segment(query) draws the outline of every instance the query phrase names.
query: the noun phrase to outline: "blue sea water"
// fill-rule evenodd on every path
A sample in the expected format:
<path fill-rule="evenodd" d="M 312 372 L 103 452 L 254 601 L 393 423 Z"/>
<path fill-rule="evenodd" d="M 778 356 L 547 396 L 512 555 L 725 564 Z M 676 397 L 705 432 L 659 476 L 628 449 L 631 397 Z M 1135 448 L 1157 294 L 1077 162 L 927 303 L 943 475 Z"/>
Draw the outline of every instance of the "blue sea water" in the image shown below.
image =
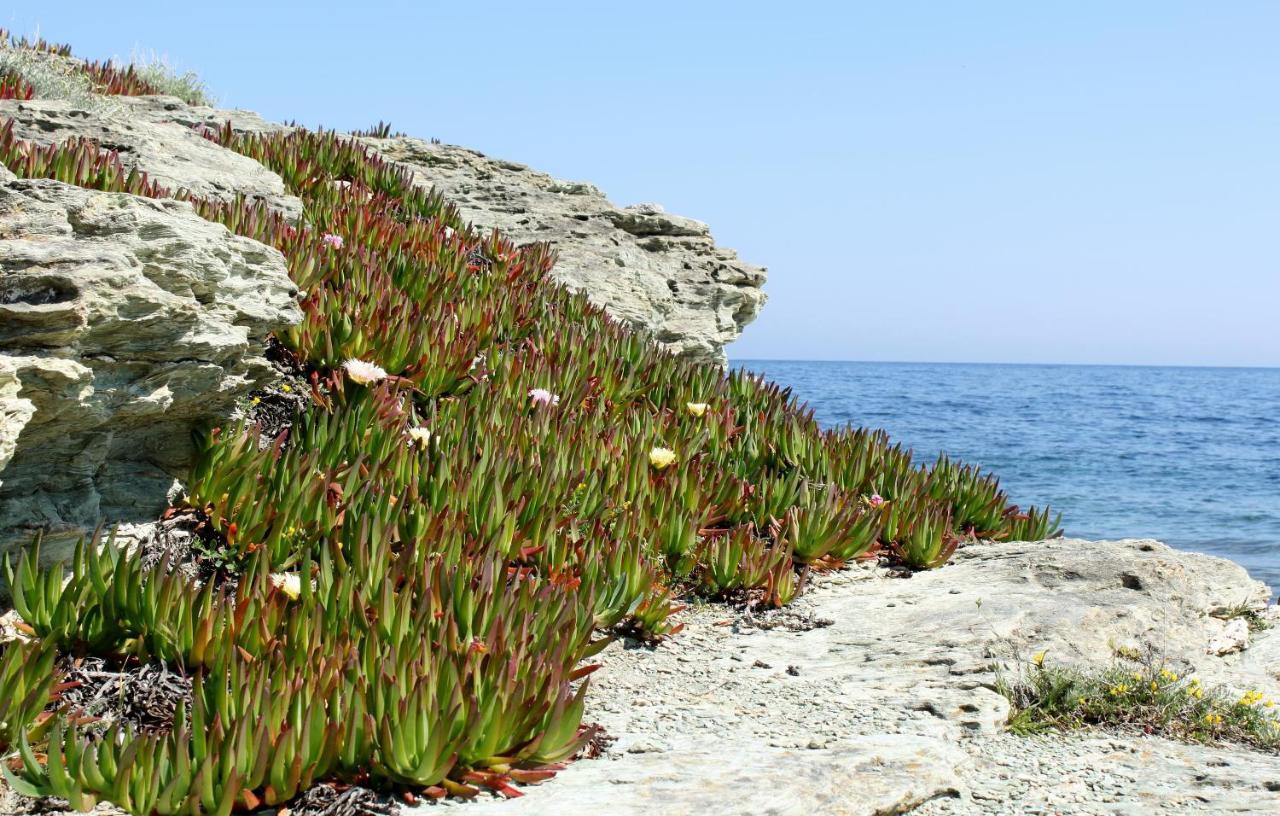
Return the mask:
<path fill-rule="evenodd" d="M 790 387 L 826 427 L 848 424 L 882 427 L 916 454 L 919 461 L 931 461 L 941 451 L 996 472 L 1015 503 L 1049 505 L 1062 512 L 1066 535 L 1085 538 L 1151 537 L 1178 548 L 1225 556 L 1245 566 L 1253 576 L 1280 590 L 1280 369 L 767 361 L 735 360 L 733 364 Z"/>

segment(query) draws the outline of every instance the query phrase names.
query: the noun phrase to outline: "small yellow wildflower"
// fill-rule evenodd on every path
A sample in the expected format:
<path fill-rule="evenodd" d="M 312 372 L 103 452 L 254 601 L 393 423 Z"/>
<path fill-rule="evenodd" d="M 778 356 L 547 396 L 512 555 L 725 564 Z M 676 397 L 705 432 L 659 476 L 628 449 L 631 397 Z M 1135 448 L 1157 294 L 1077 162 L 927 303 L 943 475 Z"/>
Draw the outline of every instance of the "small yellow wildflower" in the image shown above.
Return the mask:
<path fill-rule="evenodd" d="M 1116 684 L 1109 689 L 1109 693 L 1113 696 L 1120 696 L 1128 692 L 1131 688 L 1126 684 Z"/>
<path fill-rule="evenodd" d="M 288 383 L 285 383 L 280 386 L 281 390 L 285 393 L 291 393 L 292 389 Z"/>
<path fill-rule="evenodd" d="M 1209 713 L 1204 716 L 1205 723 L 1210 726 L 1216 726 L 1222 723 L 1223 719 L 1222 715 L 1213 713 Z"/>
<path fill-rule="evenodd" d="M 1135 681 L 1140 681 L 1143 679 L 1143 675 L 1139 672 L 1135 672 L 1131 675 Z"/>
<path fill-rule="evenodd" d="M 1253 690 L 1249 690 L 1239 699 L 1239 704 L 1243 706 L 1251 706 L 1263 700 L 1264 695 L 1257 691 Z"/>
<path fill-rule="evenodd" d="M 654 447 L 649 454 L 649 462 L 653 468 L 660 471 L 665 469 L 674 463 L 677 458 L 675 452 L 670 449 L 663 447 Z"/>
<path fill-rule="evenodd" d="M 709 407 L 709 403 L 697 402 L 688 402 L 685 407 L 688 413 L 696 417 L 701 417 L 705 414 Z"/>
<path fill-rule="evenodd" d="M 1202 699 L 1203 695 L 1203 690 L 1197 685 L 1191 685 L 1188 690 L 1188 695 L 1197 700 Z"/>
<path fill-rule="evenodd" d="M 1154 692 L 1158 690 L 1159 686 L 1160 685 L 1154 680 L 1150 682 L 1150 690 Z"/>
<path fill-rule="evenodd" d="M 1087 699 L 1084 695 L 1077 698 L 1077 704 L 1082 707 L 1087 705 Z"/>
<path fill-rule="evenodd" d="M 1161 678 L 1169 682 L 1175 682 L 1179 679 L 1177 673 L 1166 668 L 1161 670 L 1160 674 Z"/>
<path fill-rule="evenodd" d="M 261 403 L 261 397 L 254 396 L 251 401 L 251 405 L 256 406 Z"/>
<path fill-rule="evenodd" d="M 1047 653 L 1046 651 L 1041 651 L 1033 655 L 1032 660 L 1033 664 L 1038 667 L 1042 667 Z"/>

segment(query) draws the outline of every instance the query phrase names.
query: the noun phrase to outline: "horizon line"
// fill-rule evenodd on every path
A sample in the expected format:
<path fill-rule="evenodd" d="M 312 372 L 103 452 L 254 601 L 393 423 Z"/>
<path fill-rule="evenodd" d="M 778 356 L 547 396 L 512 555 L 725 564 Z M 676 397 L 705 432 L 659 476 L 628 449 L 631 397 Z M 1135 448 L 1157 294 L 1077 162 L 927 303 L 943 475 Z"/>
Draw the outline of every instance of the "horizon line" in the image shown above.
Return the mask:
<path fill-rule="evenodd" d="M 751 362 L 778 363 L 849 363 L 887 365 L 941 365 L 1085 367 L 1144 368 L 1206 369 L 1255 370 L 1270 371 L 1280 370 L 1280 365 L 1218 364 L 1129 363 L 1053 362 L 979 361 L 933 361 L 911 360 L 873 360 L 822 358 L 813 358 L 809 359 L 785 357 L 772 358 L 762 357 L 748 357 L 736 358 L 729 354 L 729 365 Z"/>

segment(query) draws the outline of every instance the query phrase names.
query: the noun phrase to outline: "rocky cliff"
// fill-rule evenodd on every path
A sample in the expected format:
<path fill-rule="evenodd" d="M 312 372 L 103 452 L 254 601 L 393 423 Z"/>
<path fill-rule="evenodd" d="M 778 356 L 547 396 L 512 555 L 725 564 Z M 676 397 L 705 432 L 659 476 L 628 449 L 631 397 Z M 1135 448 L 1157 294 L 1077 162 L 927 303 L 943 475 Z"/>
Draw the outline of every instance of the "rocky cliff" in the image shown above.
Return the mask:
<path fill-rule="evenodd" d="M 216 421 L 272 375 L 262 355 L 265 337 L 300 319 L 280 253 L 197 217 L 187 204 L 92 192 L 54 182 L 14 181 L 7 172 L 0 192 L 0 544 L 28 539 L 35 528 L 76 534 L 100 522 L 151 520 L 162 507 L 166 490 L 191 462 L 191 429 Z M 617 209 L 593 185 L 569 182 L 459 147 L 396 138 L 366 140 L 386 157 L 409 166 L 420 184 L 438 187 L 477 225 L 501 228 L 518 242 L 550 241 L 560 253 L 555 275 L 632 325 L 649 331 L 671 350 L 701 360 L 724 361 L 724 349 L 762 307 L 764 270 L 715 245 L 706 224 L 665 213 L 656 204 Z M 125 168 L 144 171 L 159 184 L 207 199 L 261 201 L 294 221 L 302 208 L 275 173 L 202 137 L 198 129 L 230 123 L 241 131 L 283 129 L 251 113 L 190 105 L 172 97 L 111 97 L 94 110 L 62 100 L 0 100 L 0 120 L 11 121 L 15 137 L 46 146 L 84 137 L 118 152 Z"/>
<path fill-rule="evenodd" d="M 674 352 L 701 360 L 725 362 L 724 347 L 738 337 L 744 326 L 754 319 L 764 302 L 765 269 L 740 260 L 734 251 L 716 246 L 706 223 L 667 213 L 657 203 L 618 208 L 590 183 L 564 181 L 513 162 L 495 159 L 470 149 L 403 138 L 366 139 L 386 157 L 410 166 L 421 183 L 437 188 L 474 224 L 497 228 L 517 242 L 547 241 L 555 245 L 560 256 L 554 273 L 565 285 L 581 291 L 633 326 L 647 330 Z"/>
<path fill-rule="evenodd" d="M 154 519 L 175 476 L 182 475 L 194 455 L 191 432 L 197 425 L 230 413 L 236 399 L 268 381 L 273 373 L 263 354 L 267 334 L 299 320 L 300 313 L 281 253 L 197 216 L 188 203 L 90 191 L 51 180 L 10 180 L 0 184 L 0 538 L 27 541 L 34 529 L 76 534 L 105 520 Z"/>

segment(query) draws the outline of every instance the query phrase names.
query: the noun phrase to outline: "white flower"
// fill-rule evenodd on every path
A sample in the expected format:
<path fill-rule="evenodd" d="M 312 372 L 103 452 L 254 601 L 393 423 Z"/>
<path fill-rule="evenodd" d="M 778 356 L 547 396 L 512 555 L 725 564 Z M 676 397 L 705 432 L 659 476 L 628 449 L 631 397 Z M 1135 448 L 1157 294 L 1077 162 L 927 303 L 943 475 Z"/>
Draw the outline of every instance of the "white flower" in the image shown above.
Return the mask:
<path fill-rule="evenodd" d="M 553 406 L 558 405 L 560 401 L 560 397 L 545 389 L 539 388 L 535 388 L 528 391 L 528 396 L 535 404 L 539 404 Z"/>
<path fill-rule="evenodd" d="M 663 470 L 671 465 L 676 461 L 677 457 L 673 450 L 663 447 L 654 447 L 649 454 L 649 461 L 652 467 L 658 470 Z"/>
<path fill-rule="evenodd" d="M 424 450 L 428 448 L 432 435 L 430 430 L 424 427 L 409 428 L 407 432 L 411 442 Z"/>
<path fill-rule="evenodd" d="M 696 417 L 701 417 L 705 414 L 709 407 L 709 403 L 699 402 L 688 402 L 685 407 L 688 413 Z"/>
<path fill-rule="evenodd" d="M 389 375 L 386 371 L 375 364 L 361 360 L 349 359 L 343 365 L 349 377 L 355 382 L 361 384 L 368 384 L 385 379 Z"/>
<path fill-rule="evenodd" d="M 273 586 L 290 598 L 295 600 L 299 598 L 301 590 L 301 581 L 300 576 L 296 573 L 271 573 L 270 579 Z"/>

